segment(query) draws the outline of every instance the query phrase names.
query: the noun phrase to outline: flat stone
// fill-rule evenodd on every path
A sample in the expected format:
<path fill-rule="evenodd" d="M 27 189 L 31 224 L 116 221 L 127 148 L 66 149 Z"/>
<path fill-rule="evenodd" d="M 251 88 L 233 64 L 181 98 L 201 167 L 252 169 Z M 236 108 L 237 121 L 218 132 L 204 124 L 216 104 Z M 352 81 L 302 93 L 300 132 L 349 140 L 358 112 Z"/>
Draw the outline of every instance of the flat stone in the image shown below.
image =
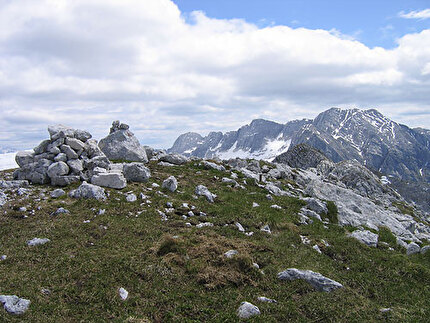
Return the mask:
<path fill-rule="evenodd" d="M 119 288 L 118 292 L 121 299 L 124 301 L 127 299 L 129 294 L 128 291 L 121 287 L 122 288 Z"/>
<path fill-rule="evenodd" d="M 120 173 L 100 173 L 100 174 L 92 176 L 91 181 L 92 184 L 104 187 L 112 188 L 117 189 L 122 189 L 126 187 L 127 183 L 127 182 L 124 176 Z"/>
<path fill-rule="evenodd" d="M 278 273 L 278 279 L 283 280 L 292 280 L 301 279 L 305 280 L 313 287 L 319 291 L 330 292 L 338 288 L 343 288 L 343 285 L 318 273 L 314 272 L 310 270 L 301 270 L 294 268 L 290 268 L 282 272 Z"/>
<path fill-rule="evenodd" d="M 76 183 L 80 181 L 80 176 L 74 175 L 68 175 L 64 176 L 60 176 L 52 177 L 51 180 L 51 185 L 56 186 L 60 186 L 62 187 L 67 186 L 73 183 Z"/>
<path fill-rule="evenodd" d="M 45 244 L 51 240 L 47 238 L 34 238 L 32 239 L 27 241 L 27 245 L 30 246 L 34 246 L 41 245 Z"/>

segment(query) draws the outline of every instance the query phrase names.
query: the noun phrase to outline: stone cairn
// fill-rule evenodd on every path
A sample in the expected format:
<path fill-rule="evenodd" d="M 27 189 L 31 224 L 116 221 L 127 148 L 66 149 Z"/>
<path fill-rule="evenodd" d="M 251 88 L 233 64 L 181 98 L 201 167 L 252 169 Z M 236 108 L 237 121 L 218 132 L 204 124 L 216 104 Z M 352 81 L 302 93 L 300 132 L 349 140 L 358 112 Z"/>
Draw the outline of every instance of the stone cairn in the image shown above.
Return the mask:
<path fill-rule="evenodd" d="M 14 172 L 14 179 L 28 180 L 35 184 L 51 184 L 55 186 L 64 186 L 81 181 L 90 181 L 93 175 L 98 172 L 109 169 L 110 165 L 110 161 L 99 148 L 97 142 L 89 132 L 60 125 L 48 126 L 50 138 L 41 142 L 38 146 L 33 149 L 33 152 L 25 151 L 18 152 L 15 159 L 20 168 Z"/>

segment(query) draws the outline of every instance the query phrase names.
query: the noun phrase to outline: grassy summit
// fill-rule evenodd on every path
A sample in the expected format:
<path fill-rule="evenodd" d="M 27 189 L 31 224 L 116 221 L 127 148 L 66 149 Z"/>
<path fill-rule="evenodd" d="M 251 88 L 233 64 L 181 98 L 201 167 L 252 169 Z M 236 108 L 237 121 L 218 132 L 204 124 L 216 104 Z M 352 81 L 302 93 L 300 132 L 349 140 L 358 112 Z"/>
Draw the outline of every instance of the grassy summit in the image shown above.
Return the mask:
<path fill-rule="evenodd" d="M 253 322 L 353 322 L 374 321 L 411 322 L 430 320 L 430 253 L 407 256 L 395 243 L 390 232 L 383 228 L 384 243 L 377 248 L 370 248 L 347 236 L 347 229 L 331 223 L 326 229 L 318 220 L 310 225 L 299 225 L 298 214 L 303 202 L 293 197 L 274 197 L 273 202 L 266 198 L 267 192 L 248 179 L 246 189 L 233 188 L 221 181 L 228 173 L 200 168 L 195 162 L 173 167 L 164 167 L 152 162 L 148 165 L 153 175 L 147 184 L 132 183 L 122 190 L 105 189 L 109 194 L 107 201 L 77 200 L 67 197 L 51 198 L 49 193 L 55 188 L 47 186 L 32 186 L 29 198 L 18 196 L 0 209 L 0 253 L 8 256 L 0 265 L 0 294 L 14 294 L 31 300 L 30 308 L 23 316 L 13 316 L 0 308 L 0 322 L 230 322 L 239 321 L 236 312 L 241 302 L 248 301 L 258 306 L 262 314 L 249 320 Z M 291 267 L 313 270 L 339 282 L 346 287 L 329 293 L 318 292 L 304 281 L 279 281 L 276 273 Z M 193 198 L 195 187 L 201 183 L 218 196 L 212 205 L 203 197 Z M 153 187 L 152 183 L 161 184 L 171 174 L 178 179 L 179 187 L 175 193 Z M 29 248 L 25 242 L 35 237 L 50 238 L 50 243 Z M 166 202 L 172 202 L 176 211 L 167 214 L 168 220 L 163 222 L 157 210 L 165 212 Z M 147 198 L 127 203 L 126 196 L 129 192 L 146 194 Z M 259 295 L 274 299 L 278 303 L 261 303 L 256 300 Z M 130 293 L 124 302 L 117 294 L 121 286 Z M 230 249 L 238 250 L 238 255 L 228 259 L 223 254 Z M 60 207 L 68 209 L 70 214 L 50 215 Z M 253 236 L 248 236 L 237 229 L 235 222 L 240 223 Z M 182 219 L 190 210 L 183 203 L 193 206 L 194 216 Z M 196 224 L 210 222 L 214 225 L 197 229 Z M 330 218 L 336 219 L 335 207 L 330 205 Z M 259 230 L 266 224 L 270 226 L 271 234 Z M 312 243 L 303 245 L 301 236 L 307 237 Z M 315 252 L 312 245 L 318 245 L 323 254 Z M 389 312 L 381 312 L 381 308 L 391 308 Z M 42 192 L 47 197 L 38 201 Z M 10 172 L 5 171 L 1 177 L 7 177 Z M 274 203 L 283 209 L 271 208 Z M 105 214 L 99 214 L 99 209 L 105 209 Z M 208 216 L 199 216 L 200 210 Z M 69 192 L 75 186 L 64 189 Z M 240 183 L 244 180 L 238 173 Z"/>

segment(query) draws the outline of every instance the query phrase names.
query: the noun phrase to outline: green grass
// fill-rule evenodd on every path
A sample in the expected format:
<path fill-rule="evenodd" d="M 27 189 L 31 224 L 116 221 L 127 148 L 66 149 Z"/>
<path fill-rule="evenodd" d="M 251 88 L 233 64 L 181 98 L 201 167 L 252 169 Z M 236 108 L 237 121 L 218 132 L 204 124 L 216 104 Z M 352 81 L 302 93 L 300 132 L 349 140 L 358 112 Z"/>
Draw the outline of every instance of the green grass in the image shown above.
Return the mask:
<path fill-rule="evenodd" d="M 22 316 L 13 316 L 0 309 L 0 322 L 238 322 L 236 311 L 242 301 L 248 301 L 258 306 L 262 314 L 249 322 L 360 322 L 367 321 L 412 322 L 427 321 L 430 317 L 430 255 L 419 254 L 408 257 L 398 249 L 370 248 L 347 236 L 346 229 L 336 225 L 337 209 L 329 203 L 330 224 L 328 229 L 316 222 L 307 226 L 298 225 L 298 212 L 304 204 L 297 199 L 288 197 L 274 197 L 274 201 L 267 200 L 265 191 L 249 181 L 246 190 L 232 188 L 220 181 L 227 173 L 203 169 L 192 163 L 182 166 L 162 167 L 150 162 L 152 177 L 148 183 L 132 183 L 121 191 L 109 190 L 110 196 L 107 201 L 73 200 L 67 197 L 37 201 L 33 198 L 5 205 L 0 214 L 0 252 L 8 256 L 7 260 L 0 262 L 0 293 L 17 295 L 32 300 L 30 310 Z M 289 267 L 314 270 L 343 284 L 345 288 L 329 293 L 316 292 L 304 281 L 279 282 L 275 274 Z M 157 189 L 148 190 L 153 182 L 160 183 L 170 175 L 175 175 L 179 183 L 178 191 L 174 193 L 163 191 L 167 198 L 157 193 Z M 194 199 L 194 190 L 197 184 L 206 185 L 210 191 L 217 194 L 216 203 L 210 204 L 202 197 Z M 124 194 L 130 191 L 147 194 L 153 203 L 141 205 L 141 200 L 132 203 L 126 202 Z M 163 210 L 167 201 L 173 202 L 178 214 L 169 214 L 169 221 L 162 221 L 156 210 Z M 179 207 L 183 202 L 195 206 L 194 213 L 205 212 L 207 217 L 194 216 L 184 221 L 181 216 L 188 211 Z M 35 237 L 47 237 L 52 241 L 44 246 L 28 247 L 25 242 Z M 299 235 L 305 235 L 323 251 L 320 255 L 308 245 L 301 244 Z M 391 233 L 384 228 L 380 228 L 380 240 L 392 245 L 394 241 Z M 186 228 L 185 223 L 213 222 L 214 227 Z M 237 230 L 233 224 L 237 221 L 255 234 L 249 237 Z M 23 218 L 18 206 L 34 209 L 41 207 L 33 215 Z M 122 302 L 117 294 L 121 286 L 129 291 L 129 299 Z M 258 295 L 276 299 L 278 304 L 257 303 Z M 239 255 L 230 260 L 222 255 L 230 249 L 239 250 Z M 72 214 L 49 215 L 60 206 L 67 208 Z M 261 233 L 260 228 L 268 223 L 273 234 Z M 383 314 L 378 310 L 389 306 L 393 311 Z M 53 190 L 44 186 L 36 186 L 36 191 Z M 40 291 L 45 287 L 52 292 L 47 296 Z M 269 208 L 273 204 L 281 205 L 283 210 Z M 97 215 L 99 208 L 106 209 L 106 214 Z M 258 263 L 263 273 L 253 267 L 253 262 Z M 252 202 L 257 202 L 260 206 L 253 209 Z M 331 244 L 327 248 L 321 240 Z"/>

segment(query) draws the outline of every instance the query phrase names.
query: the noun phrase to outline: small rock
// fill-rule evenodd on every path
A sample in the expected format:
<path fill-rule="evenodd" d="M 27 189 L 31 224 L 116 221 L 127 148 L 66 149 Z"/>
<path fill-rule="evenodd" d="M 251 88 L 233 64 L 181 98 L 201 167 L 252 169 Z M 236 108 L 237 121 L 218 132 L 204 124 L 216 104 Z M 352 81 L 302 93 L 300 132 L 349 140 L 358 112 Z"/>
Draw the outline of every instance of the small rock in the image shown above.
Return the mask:
<path fill-rule="evenodd" d="M 413 242 L 411 242 L 407 247 L 406 254 L 409 255 L 415 254 L 420 252 L 420 248 L 419 245 Z"/>
<path fill-rule="evenodd" d="M 78 189 L 72 191 L 68 194 L 73 198 L 81 198 L 90 199 L 105 200 L 106 196 L 105 192 L 103 188 L 99 186 L 90 184 L 84 181 L 78 188 Z"/>
<path fill-rule="evenodd" d="M 27 208 L 25 207 L 20 207 L 18 210 L 21 212 L 26 212 L 27 210 Z"/>
<path fill-rule="evenodd" d="M 208 201 L 208 202 L 213 203 L 214 201 L 214 197 L 215 199 L 217 195 L 212 193 L 203 185 L 198 185 L 195 190 L 195 194 L 198 196 L 205 196 Z"/>
<path fill-rule="evenodd" d="M 57 198 L 66 194 L 64 190 L 62 189 L 55 189 L 55 190 L 51 192 L 50 196 L 53 198 Z"/>
<path fill-rule="evenodd" d="M 59 208 L 54 212 L 50 215 L 55 216 L 61 214 L 70 214 L 70 211 L 62 207 Z"/>
<path fill-rule="evenodd" d="M 283 208 L 278 205 L 274 204 L 275 205 L 271 205 L 271 208 L 277 209 L 281 209 Z"/>
<path fill-rule="evenodd" d="M 318 252 L 319 254 L 323 254 L 322 253 L 318 245 L 314 245 L 312 248 Z"/>
<path fill-rule="evenodd" d="M 273 198 L 271 194 L 267 194 L 266 197 L 268 200 L 273 200 Z"/>
<path fill-rule="evenodd" d="M 200 223 L 196 225 L 197 228 L 208 227 L 212 227 L 213 225 L 213 223 L 209 222 L 202 222 L 204 223 Z"/>
<path fill-rule="evenodd" d="M 167 202 L 166 205 L 168 208 L 173 208 L 173 204 L 171 202 Z"/>
<path fill-rule="evenodd" d="M 128 298 L 128 293 L 129 295 L 128 291 L 121 287 L 122 288 L 119 288 L 118 292 L 121 299 L 124 301 Z"/>
<path fill-rule="evenodd" d="M 135 202 L 137 200 L 137 196 L 134 194 L 129 194 L 126 196 L 126 200 L 129 202 Z"/>
<path fill-rule="evenodd" d="M 177 190 L 178 184 L 177 179 L 173 176 L 171 176 L 164 180 L 162 184 L 162 188 L 166 188 L 167 189 L 171 192 L 173 192 Z"/>
<path fill-rule="evenodd" d="M 3 303 L 4 309 L 8 312 L 12 314 L 19 315 L 24 314 L 28 309 L 31 302 L 29 300 L 21 298 L 15 295 L 0 295 L 0 302 Z"/>
<path fill-rule="evenodd" d="M 263 226 L 260 230 L 269 234 L 271 234 L 271 230 L 269 226 L 270 225 L 267 225 Z"/>
<path fill-rule="evenodd" d="M 259 207 L 259 204 L 255 202 L 253 202 L 252 206 L 253 208 L 258 207 Z"/>
<path fill-rule="evenodd" d="M 260 269 L 260 267 L 257 263 L 253 263 L 252 266 L 256 269 Z"/>
<path fill-rule="evenodd" d="M 28 240 L 27 243 L 28 246 L 34 246 L 41 245 L 45 244 L 51 240 L 47 238 L 33 238 L 32 240 Z"/>
<path fill-rule="evenodd" d="M 228 258 L 232 258 L 233 256 L 238 254 L 238 251 L 236 250 L 230 250 L 226 252 L 225 251 L 224 256 Z"/>
<path fill-rule="evenodd" d="M 392 309 L 390 308 L 381 308 L 379 311 L 382 313 L 387 313 L 392 311 Z"/>
<path fill-rule="evenodd" d="M 0 261 L 3 261 L 7 259 L 7 255 L 1 255 L 0 257 Z"/>
<path fill-rule="evenodd" d="M 238 222 L 236 222 L 235 225 L 238 229 L 240 232 L 245 232 L 245 230 L 242 225 Z"/>
<path fill-rule="evenodd" d="M 261 314 L 259 308 L 256 306 L 248 302 L 242 302 L 239 308 L 238 309 L 237 313 L 240 319 L 247 319 L 253 316 L 259 315 Z"/>
<path fill-rule="evenodd" d="M 425 245 L 427 246 L 423 246 L 421 249 L 420 253 L 423 254 L 427 253 L 430 249 L 430 245 Z"/>
<path fill-rule="evenodd" d="M 93 175 L 91 178 L 91 183 L 99 186 L 117 189 L 122 189 L 126 187 L 127 183 L 127 182 L 124 176 L 120 173 L 101 173 L 97 175 Z"/>
<path fill-rule="evenodd" d="M 272 303 L 277 303 L 277 301 L 276 300 L 265 297 L 257 297 L 257 300 L 261 302 Z"/>

